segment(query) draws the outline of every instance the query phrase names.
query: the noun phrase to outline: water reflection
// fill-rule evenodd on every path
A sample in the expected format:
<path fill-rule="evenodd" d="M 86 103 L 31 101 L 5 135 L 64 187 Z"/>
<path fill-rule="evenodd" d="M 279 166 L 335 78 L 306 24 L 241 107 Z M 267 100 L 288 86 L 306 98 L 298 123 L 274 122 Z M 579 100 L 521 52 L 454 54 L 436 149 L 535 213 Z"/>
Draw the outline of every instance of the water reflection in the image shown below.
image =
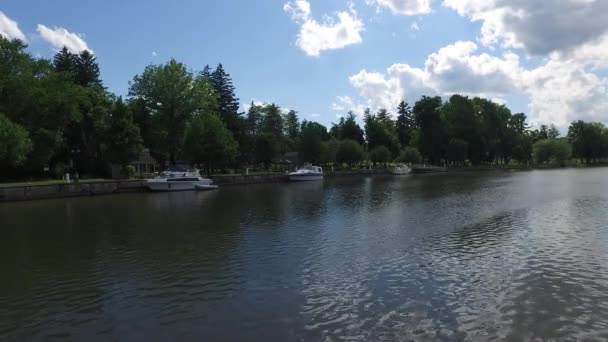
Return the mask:
<path fill-rule="evenodd" d="M 608 245 L 608 180 L 603 169 L 516 173 L 461 174 L 402 177 L 358 177 L 329 179 L 322 183 L 256 185 L 248 187 L 226 187 L 215 193 L 139 194 L 0 205 L 0 307 L 0 340 L 75 339 L 148 341 L 153 340 L 334 340 L 378 341 L 529 340 L 539 339 L 576 340 L 608 338 Z"/>

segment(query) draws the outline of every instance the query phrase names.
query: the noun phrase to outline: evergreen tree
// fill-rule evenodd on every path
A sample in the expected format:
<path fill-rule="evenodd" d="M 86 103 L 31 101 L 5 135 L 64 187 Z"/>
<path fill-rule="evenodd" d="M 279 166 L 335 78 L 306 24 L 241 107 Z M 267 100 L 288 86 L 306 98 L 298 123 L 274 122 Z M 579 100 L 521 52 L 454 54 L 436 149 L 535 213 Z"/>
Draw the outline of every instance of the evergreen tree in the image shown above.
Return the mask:
<path fill-rule="evenodd" d="M 83 86 L 96 85 L 101 85 L 99 66 L 98 65 L 95 56 L 87 50 L 83 50 L 75 59 L 75 64 L 74 75 L 76 83 Z"/>
<path fill-rule="evenodd" d="M 401 101 L 398 107 L 398 116 L 396 122 L 396 127 L 398 139 L 402 146 L 409 146 L 411 139 L 412 131 L 415 127 L 415 122 L 411 108 L 407 102 Z"/>
<path fill-rule="evenodd" d="M 219 64 L 215 71 L 210 76 L 212 85 L 218 97 L 218 112 L 228 129 L 232 132 L 234 136 L 239 136 L 241 129 L 239 122 L 239 115 L 238 111 L 239 107 L 239 101 L 235 94 L 235 89 L 233 85 L 232 80 L 229 74 L 225 72 L 222 64 Z M 209 72 L 209 70 L 203 70 L 203 75 Z"/>
<path fill-rule="evenodd" d="M 289 149 L 294 150 L 297 146 L 300 133 L 300 125 L 296 110 L 290 110 L 285 116 L 284 123 L 285 121 L 285 135 L 288 140 Z"/>
<path fill-rule="evenodd" d="M 53 57 L 53 64 L 56 71 L 68 73 L 73 77 L 75 76 L 78 56 L 72 53 L 65 46 Z"/>

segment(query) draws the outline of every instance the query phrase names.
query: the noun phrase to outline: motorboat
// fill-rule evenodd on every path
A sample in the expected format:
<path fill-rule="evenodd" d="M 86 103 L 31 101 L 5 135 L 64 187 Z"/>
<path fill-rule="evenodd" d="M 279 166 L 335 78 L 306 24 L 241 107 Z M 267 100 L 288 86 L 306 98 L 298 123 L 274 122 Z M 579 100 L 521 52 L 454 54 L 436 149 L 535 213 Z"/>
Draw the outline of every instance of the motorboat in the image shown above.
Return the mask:
<path fill-rule="evenodd" d="M 206 177 L 202 177 L 198 171 L 194 170 L 175 169 L 171 169 L 160 173 L 160 175 L 154 178 L 146 180 L 146 184 L 151 191 L 176 191 L 199 190 L 213 190 L 218 188 L 218 186 L 213 184 L 212 180 Z"/>
<path fill-rule="evenodd" d="M 324 179 L 323 169 L 321 167 L 309 165 L 305 165 L 305 166 L 301 168 L 294 172 L 288 174 L 289 180 L 294 182 L 309 181 L 318 181 Z"/>
<path fill-rule="evenodd" d="M 409 166 L 405 165 L 399 165 L 390 169 L 390 173 L 394 175 L 406 175 L 411 173 L 411 169 Z"/>

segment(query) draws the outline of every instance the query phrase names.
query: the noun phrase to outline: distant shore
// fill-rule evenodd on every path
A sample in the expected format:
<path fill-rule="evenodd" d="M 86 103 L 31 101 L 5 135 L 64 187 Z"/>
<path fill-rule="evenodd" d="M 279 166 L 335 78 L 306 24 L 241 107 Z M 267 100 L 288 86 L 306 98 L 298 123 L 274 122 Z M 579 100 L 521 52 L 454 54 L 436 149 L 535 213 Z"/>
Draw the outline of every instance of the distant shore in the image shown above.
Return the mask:
<path fill-rule="evenodd" d="M 59 180 L 36 182 L 21 182 L 0 184 L 0 202 L 11 202 L 79 197 L 141 192 L 149 191 L 144 180 L 96 180 L 85 180 L 78 183 L 65 183 Z M 224 175 L 210 176 L 214 183 L 220 186 L 231 186 L 289 182 L 286 173 L 266 173 L 264 174 L 242 175 Z M 456 167 L 443 168 L 439 167 L 431 167 L 421 168 L 423 174 L 439 173 L 472 172 L 521 171 L 563 169 L 564 167 L 557 165 L 540 166 L 536 165 L 510 165 L 508 166 Z M 326 177 L 373 175 L 390 175 L 390 169 L 384 168 L 382 169 L 359 169 L 326 171 Z M 576 168 L 603 167 L 607 165 L 577 166 Z"/>

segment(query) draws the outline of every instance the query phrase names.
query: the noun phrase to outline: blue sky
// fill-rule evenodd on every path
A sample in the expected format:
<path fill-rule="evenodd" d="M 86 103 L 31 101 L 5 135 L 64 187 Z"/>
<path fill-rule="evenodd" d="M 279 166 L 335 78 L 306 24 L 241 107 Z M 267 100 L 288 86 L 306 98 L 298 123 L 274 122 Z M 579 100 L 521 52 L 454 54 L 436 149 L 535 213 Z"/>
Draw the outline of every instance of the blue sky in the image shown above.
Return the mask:
<path fill-rule="evenodd" d="M 283 107 L 297 110 L 302 118 L 313 119 L 328 124 L 350 109 L 360 112 L 365 106 L 394 108 L 401 97 L 413 103 L 422 94 L 447 96 L 452 93 L 486 96 L 508 104 L 515 112 L 526 112 L 533 122 L 555 123 L 562 127 L 575 117 L 604 121 L 608 100 L 603 100 L 606 94 L 605 66 L 602 62 L 605 31 L 590 34 L 595 27 L 591 24 L 607 19 L 604 11 L 592 2 L 565 0 L 558 4 L 528 5 L 516 0 L 300 0 L 289 2 L 285 0 L 159 1 L 48 1 L 4 0 L 0 5 L 0 33 L 17 35 L 9 22 L 14 22 L 29 44 L 31 54 L 51 58 L 64 38 L 80 49 L 84 44 L 97 55 L 105 85 L 118 95 L 126 95 L 129 81 L 148 64 L 165 62 L 172 57 L 194 69 L 221 62 L 232 76 L 241 102 L 274 102 Z M 586 20 L 556 24 L 552 19 L 564 11 L 563 4 L 580 7 Z M 513 21 L 507 13 L 526 11 L 537 24 Z M 558 37 L 561 28 L 573 38 L 563 41 Z M 538 24 L 539 20 L 547 20 L 547 24 Z M 558 76 L 566 72 L 568 77 Z"/>

